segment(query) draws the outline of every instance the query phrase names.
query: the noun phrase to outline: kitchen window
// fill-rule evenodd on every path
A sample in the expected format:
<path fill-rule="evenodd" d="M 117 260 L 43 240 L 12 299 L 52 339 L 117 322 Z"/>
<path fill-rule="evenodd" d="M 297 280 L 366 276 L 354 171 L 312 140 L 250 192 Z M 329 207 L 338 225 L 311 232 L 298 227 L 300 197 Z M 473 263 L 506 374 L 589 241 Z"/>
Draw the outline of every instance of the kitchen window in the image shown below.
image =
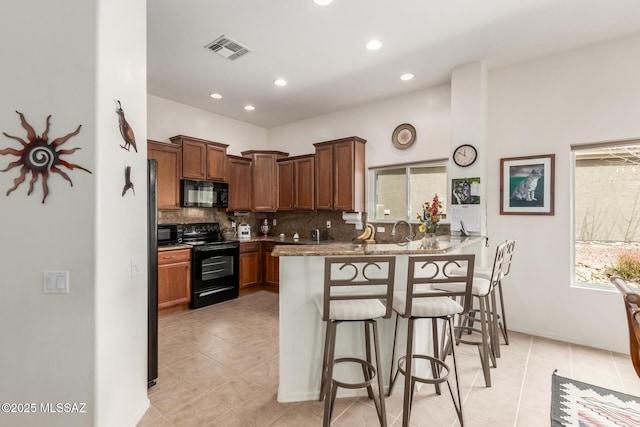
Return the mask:
<path fill-rule="evenodd" d="M 417 214 L 422 213 L 423 204 L 432 200 L 436 193 L 444 205 L 443 214 L 446 214 L 447 178 L 447 159 L 439 159 L 434 161 L 370 168 L 373 194 L 370 198 L 369 215 L 370 221 L 387 221 L 394 222 L 399 220 L 416 221 Z"/>
<path fill-rule="evenodd" d="M 612 288 L 609 279 L 610 274 L 621 274 L 615 270 L 621 260 L 628 259 L 633 264 L 640 265 L 640 140 L 629 140 L 608 143 L 588 144 L 572 146 L 572 185 L 573 197 L 572 202 L 573 224 L 572 230 L 573 264 L 572 278 L 575 285 L 595 288 Z"/>

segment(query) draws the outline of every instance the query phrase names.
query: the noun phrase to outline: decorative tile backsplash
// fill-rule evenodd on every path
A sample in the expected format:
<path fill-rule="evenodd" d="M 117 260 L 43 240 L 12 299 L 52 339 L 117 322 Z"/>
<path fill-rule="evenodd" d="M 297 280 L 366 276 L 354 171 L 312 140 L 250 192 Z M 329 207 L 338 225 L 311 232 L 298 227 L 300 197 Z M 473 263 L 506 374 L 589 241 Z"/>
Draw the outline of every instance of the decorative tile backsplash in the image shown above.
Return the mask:
<path fill-rule="evenodd" d="M 292 237 L 295 232 L 302 238 L 309 238 L 311 230 L 317 228 L 326 228 L 327 221 L 331 221 L 331 227 L 327 230 L 328 240 L 347 242 L 355 240 L 364 230 L 356 230 L 353 224 L 346 224 L 342 217 L 342 212 L 327 211 L 307 212 L 252 212 L 242 216 L 234 216 L 233 213 L 215 209 L 189 208 L 183 208 L 176 211 L 160 211 L 157 216 L 160 224 L 171 223 L 219 222 L 221 230 L 230 229 L 232 220 L 238 225 L 245 222 L 251 226 L 253 236 L 260 236 L 260 225 L 264 217 L 268 219 L 270 230 L 269 235 L 274 237 L 284 233 L 286 237 Z M 392 223 L 372 223 L 376 228 L 384 226 L 385 232 L 376 232 L 375 239 L 379 243 L 402 241 L 408 233 L 406 225 L 397 226 L 397 236 L 391 236 Z M 441 224 L 436 234 L 449 234 L 449 224 Z M 417 224 L 413 224 L 413 234 L 417 235 Z M 366 214 L 363 214 L 363 221 L 366 221 Z M 277 225 L 272 225 L 275 218 Z"/>

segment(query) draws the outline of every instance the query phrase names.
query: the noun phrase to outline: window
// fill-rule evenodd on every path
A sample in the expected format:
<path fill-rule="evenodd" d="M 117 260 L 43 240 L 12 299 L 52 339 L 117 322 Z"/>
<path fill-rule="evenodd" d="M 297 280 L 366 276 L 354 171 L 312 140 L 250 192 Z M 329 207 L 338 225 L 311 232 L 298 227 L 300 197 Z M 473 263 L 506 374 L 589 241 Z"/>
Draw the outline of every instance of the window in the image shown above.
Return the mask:
<path fill-rule="evenodd" d="M 591 144 L 572 147 L 573 174 L 573 261 L 573 282 L 576 284 L 602 288 L 610 286 L 609 276 L 613 273 L 623 275 L 615 269 L 621 258 L 631 257 L 638 265 L 640 258 L 640 140 L 635 140 L 606 144 Z"/>
<path fill-rule="evenodd" d="M 443 203 L 443 217 L 446 212 L 447 178 L 446 169 L 447 159 L 442 159 L 435 161 L 416 164 L 398 165 L 376 168 L 371 168 L 372 173 L 373 191 L 372 203 L 369 216 L 372 221 L 396 221 L 400 220 L 415 221 L 417 214 L 422 213 L 423 203 L 431 201 L 436 193 Z"/>

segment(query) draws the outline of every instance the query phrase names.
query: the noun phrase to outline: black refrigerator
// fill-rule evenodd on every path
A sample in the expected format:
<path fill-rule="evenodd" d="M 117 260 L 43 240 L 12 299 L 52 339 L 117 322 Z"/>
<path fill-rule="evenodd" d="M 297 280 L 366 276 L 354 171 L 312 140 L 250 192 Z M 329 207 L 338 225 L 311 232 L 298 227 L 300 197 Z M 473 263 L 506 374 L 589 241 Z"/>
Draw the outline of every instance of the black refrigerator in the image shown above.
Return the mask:
<path fill-rule="evenodd" d="M 148 193 L 147 222 L 148 228 L 147 232 L 148 240 L 148 389 L 155 385 L 158 377 L 158 274 L 157 255 L 158 251 L 157 240 L 157 161 L 151 158 L 148 162 Z"/>

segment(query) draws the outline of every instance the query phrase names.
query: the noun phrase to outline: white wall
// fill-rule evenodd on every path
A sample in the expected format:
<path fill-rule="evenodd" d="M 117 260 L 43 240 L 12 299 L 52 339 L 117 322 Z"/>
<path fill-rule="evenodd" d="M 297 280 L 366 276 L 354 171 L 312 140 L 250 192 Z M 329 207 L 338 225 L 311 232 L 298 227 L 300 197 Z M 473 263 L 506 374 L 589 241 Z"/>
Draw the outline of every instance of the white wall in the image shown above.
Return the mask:
<path fill-rule="evenodd" d="M 229 144 L 228 154 L 241 155 L 241 151 L 266 149 L 267 130 L 264 128 L 225 117 L 152 95 L 147 95 L 148 120 L 147 130 L 149 139 L 164 142 L 170 142 L 169 138 L 180 134 L 222 143 Z"/>
<path fill-rule="evenodd" d="M 134 426 L 149 406 L 147 395 L 147 198 L 146 183 L 147 175 L 146 136 L 146 0 L 100 0 L 97 18 L 98 39 L 97 48 L 98 53 L 95 112 L 97 124 L 94 136 L 97 149 L 96 157 L 95 280 L 95 413 L 93 426 Z M 135 132 L 137 152 L 132 148 L 128 151 L 121 148 L 124 143 L 119 131 L 115 99 L 121 102 L 127 121 Z M 135 194 L 130 191 L 122 196 L 125 166 L 131 166 L 131 179 L 134 184 Z M 140 274 L 132 278 L 131 269 L 132 261 L 138 266 Z"/>
<path fill-rule="evenodd" d="M 570 287 L 571 273 L 570 144 L 575 144 L 638 137 L 640 130 L 640 37 L 636 36 L 590 47 L 491 72 L 489 76 L 488 189 L 488 232 L 494 243 L 512 237 L 517 240 L 512 273 L 506 284 L 508 319 L 511 328 L 540 335 L 628 353 L 628 338 L 621 297 L 615 292 L 586 290 Z M 545 154 L 556 154 L 555 189 L 555 216 L 519 216 L 499 215 L 499 159 L 505 157 Z"/>
<path fill-rule="evenodd" d="M 70 178 L 74 186 L 54 172 L 48 177 L 49 195 L 43 205 L 42 176 L 28 195 L 30 177 L 7 197 L 6 193 L 20 173 L 20 167 L 0 173 L 0 216 L 4 222 L 0 259 L 0 336 L 0 402 L 35 403 L 40 413 L 39 403 L 86 403 L 83 413 L 0 414 L 0 425 L 23 426 L 133 426 L 148 406 L 146 394 L 146 197 L 145 186 L 146 58 L 145 1 L 62 0 L 54 2 L 7 0 L 2 5 L 12 15 L 0 28 L 0 50 L 4 53 L 0 94 L 0 130 L 26 140 L 27 131 L 21 127 L 15 110 L 23 112 L 38 136 L 44 132 L 46 115 L 52 114 L 48 136 L 50 142 L 82 126 L 78 135 L 67 140 L 59 149 L 81 148 L 61 158 L 89 169 L 92 173 L 60 167 Z M 138 153 L 122 151 L 115 106 L 115 99 L 121 99 L 139 142 Z M 42 295 L 42 273 L 46 270 L 69 270 L 70 293 L 61 295 Z M 121 198 L 125 164 L 132 166 L 137 195 Z M 130 258 L 140 259 L 142 274 L 133 280 L 128 277 Z M 0 149 L 22 147 L 18 142 L 0 135 Z M 18 156 L 0 155 L 0 170 L 4 168 Z"/>
<path fill-rule="evenodd" d="M 352 136 L 358 136 L 367 140 L 366 149 L 366 163 L 368 167 L 410 162 L 446 157 L 449 155 L 450 128 L 450 94 L 449 85 L 443 85 L 402 96 L 280 126 L 268 129 L 268 145 L 270 149 L 288 152 L 292 155 L 308 154 L 316 151 L 312 143 Z M 416 142 L 408 149 L 398 150 L 392 145 L 391 136 L 395 128 L 402 123 L 410 123 L 416 128 L 417 136 Z"/>

